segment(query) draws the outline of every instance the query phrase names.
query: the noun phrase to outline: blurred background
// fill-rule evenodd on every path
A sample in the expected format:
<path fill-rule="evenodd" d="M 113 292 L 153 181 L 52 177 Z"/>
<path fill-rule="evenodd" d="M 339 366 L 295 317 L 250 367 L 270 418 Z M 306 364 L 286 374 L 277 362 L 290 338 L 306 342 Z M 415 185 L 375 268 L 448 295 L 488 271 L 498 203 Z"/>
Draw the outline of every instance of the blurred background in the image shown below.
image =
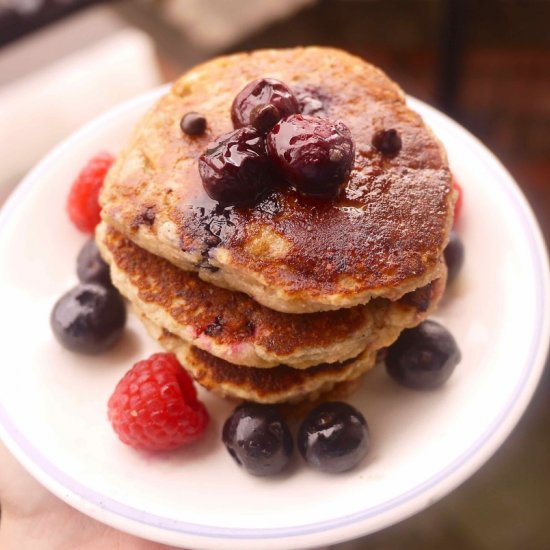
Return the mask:
<path fill-rule="evenodd" d="M 0 0 L 0 140 L 3 150 L 0 177 L 0 205 L 28 169 L 55 144 L 90 119 L 116 103 L 176 77 L 187 68 L 214 55 L 255 48 L 318 44 L 342 47 L 378 65 L 408 92 L 448 113 L 476 135 L 497 154 L 519 183 L 536 213 L 548 243 L 550 236 L 550 2 L 546 0 L 140 0 L 128 1 L 55 0 Z M 548 369 L 529 408 L 511 437 L 484 467 L 456 491 L 427 510 L 402 523 L 358 541 L 337 545 L 334 550 L 456 549 L 481 550 L 547 550 L 550 546 L 550 377 Z"/>

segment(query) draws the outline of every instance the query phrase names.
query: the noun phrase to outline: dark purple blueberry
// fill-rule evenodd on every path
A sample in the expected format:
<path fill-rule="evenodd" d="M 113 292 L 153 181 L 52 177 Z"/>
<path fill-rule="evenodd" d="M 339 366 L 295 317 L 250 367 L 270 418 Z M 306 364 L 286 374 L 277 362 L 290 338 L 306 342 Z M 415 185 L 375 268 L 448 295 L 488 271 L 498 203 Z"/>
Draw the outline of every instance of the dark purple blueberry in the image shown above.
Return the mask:
<path fill-rule="evenodd" d="M 288 464 L 293 448 L 293 442 L 291 434 L 287 425 L 276 406 L 245 403 L 236 408 L 232 415 L 227 419 L 223 427 L 222 439 L 228 451 L 238 465 L 243 467 L 250 474 L 260 476 L 272 475 L 281 471 Z"/>
<path fill-rule="evenodd" d="M 258 131 L 250 127 L 245 127 L 222 135 L 209 145 L 206 151 L 199 159 L 199 171 L 206 193 L 213 199 L 224 205 L 244 205 L 253 203 L 263 192 L 271 187 L 273 183 L 273 166 L 266 153 L 265 141 Z"/>
<path fill-rule="evenodd" d="M 301 454 L 308 464 L 319 470 L 330 473 L 340 473 L 354 468 L 368 453 L 370 442 L 368 427 L 363 415 L 355 408 L 345 402 L 326 402 L 316 407 L 304 420 L 300 427 L 298 435 L 298 447 Z"/>
<path fill-rule="evenodd" d="M 429 320 L 414 328 L 404 330 L 394 344 L 389 347 L 386 359 L 386 368 L 391 377 L 404 386 L 415 389 L 432 389 L 440 386 L 448 380 L 462 357 L 455 340 L 448 330 L 435 321 Z"/>
<path fill-rule="evenodd" d="M 373 146 L 384 155 L 392 156 L 397 154 L 402 148 L 402 141 L 400 136 L 396 129 L 389 129 L 385 130 L 380 130 L 375 133 L 372 139 Z"/>
<path fill-rule="evenodd" d="M 69 350 L 86 354 L 98 354 L 112 347 L 121 337 L 126 319 L 126 310 L 125 305 L 120 295 L 115 289 L 92 283 L 88 283 L 79 285 L 65 294 L 57 301 L 51 314 L 50 321 L 54 334 L 60 343 Z"/>
<path fill-rule="evenodd" d="M 206 118 L 202 115 L 198 113 L 194 112 L 189 112 L 183 116 L 180 122 L 181 129 L 185 134 L 193 136 L 201 135 L 205 132 L 207 123 Z"/>
<path fill-rule="evenodd" d="M 252 116 L 255 109 L 268 105 L 271 105 L 276 108 L 278 117 L 266 131 L 282 118 L 299 112 L 299 107 L 298 102 L 295 96 L 288 86 L 282 82 L 278 80 L 270 78 L 263 78 L 251 82 L 244 87 L 237 95 L 234 100 L 231 109 L 231 115 L 234 127 L 239 128 L 250 125 L 254 125 Z M 272 112 L 270 116 L 270 122 L 274 117 Z"/>
<path fill-rule="evenodd" d="M 353 166 L 355 148 L 350 130 L 341 122 L 332 122 L 327 119 L 301 115 L 291 115 L 277 124 L 269 133 L 267 137 L 268 153 L 281 169 L 286 177 L 301 193 L 321 197 L 332 197 L 337 195 L 340 187 L 349 177 Z"/>
<path fill-rule="evenodd" d="M 465 253 L 464 246 L 459 236 L 455 231 L 451 231 L 449 241 L 444 251 L 445 262 L 448 268 L 447 285 L 453 282 L 461 269 L 464 261 Z"/>
<path fill-rule="evenodd" d="M 77 275 L 80 281 L 84 283 L 97 283 L 106 286 L 111 286 L 110 272 L 108 264 L 102 259 L 94 238 L 88 240 L 79 253 L 77 259 Z"/>

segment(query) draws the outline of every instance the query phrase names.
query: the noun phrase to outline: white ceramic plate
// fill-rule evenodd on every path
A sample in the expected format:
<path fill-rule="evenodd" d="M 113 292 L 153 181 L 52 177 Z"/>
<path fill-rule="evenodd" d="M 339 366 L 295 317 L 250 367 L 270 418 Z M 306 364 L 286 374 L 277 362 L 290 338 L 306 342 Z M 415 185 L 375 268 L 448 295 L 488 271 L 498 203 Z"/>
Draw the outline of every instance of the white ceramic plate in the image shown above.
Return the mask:
<path fill-rule="evenodd" d="M 119 150 L 137 119 L 162 92 L 158 90 L 111 111 L 70 138 L 31 172 L 6 206 L 0 218 L 0 294 L 3 367 L 0 371 L 0 436 L 15 455 L 36 478 L 67 503 L 105 523 L 143 537 L 175 545 L 209 549 L 301 548 L 324 545 L 364 535 L 400 520 L 438 500 L 473 473 L 495 451 L 515 425 L 531 397 L 542 370 L 548 342 L 550 305 L 546 252 L 535 219 L 513 180 L 487 149 L 454 122 L 419 101 L 410 99 L 411 106 L 422 114 L 447 147 L 452 168 L 464 189 L 465 203 L 460 228 L 468 256 L 461 276 L 445 299 L 437 317 L 455 334 L 464 358 L 447 386 L 435 392 L 415 392 L 398 387 L 380 367 L 366 376 L 362 390 L 350 400 L 363 411 L 372 429 L 372 453 L 359 468 L 339 476 L 323 475 L 305 467 L 296 456 L 288 474 L 271 479 L 253 478 L 237 468 L 220 442 L 220 428 L 231 407 L 220 400 L 202 393 L 213 419 L 207 438 L 189 449 L 162 455 L 140 454 L 119 443 L 106 419 L 106 402 L 117 381 L 135 361 L 158 349 L 132 317 L 124 341 L 111 352 L 94 359 L 68 353 L 53 340 L 48 319 L 54 300 L 76 283 L 75 258 L 85 239 L 70 225 L 64 210 L 67 191 L 80 166 L 99 149 Z"/>

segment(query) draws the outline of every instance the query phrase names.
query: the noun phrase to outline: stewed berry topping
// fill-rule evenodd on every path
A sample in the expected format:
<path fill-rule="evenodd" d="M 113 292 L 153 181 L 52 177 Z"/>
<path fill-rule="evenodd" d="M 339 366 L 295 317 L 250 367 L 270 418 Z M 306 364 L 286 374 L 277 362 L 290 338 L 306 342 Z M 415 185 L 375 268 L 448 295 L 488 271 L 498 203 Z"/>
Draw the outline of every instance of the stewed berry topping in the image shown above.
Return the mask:
<path fill-rule="evenodd" d="M 223 204 L 243 205 L 253 203 L 261 193 L 272 186 L 272 165 L 267 155 L 264 137 L 255 129 L 251 127 L 245 127 L 222 135 L 209 145 L 206 151 L 199 159 L 199 171 L 206 193 L 213 199 Z"/>
<path fill-rule="evenodd" d="M 239 128 L 250 125 L 256 126 L 258 122 L 258 108 L 270 105 L 275 108 L 270 110 L 269 115 L 265 116 L 261 120 L 262 131 L 267 131 L 280 119 L 299 112 L 299 107 L 297 99 L 289 87 L 281 81 L 270 78 L 263 78 L 251 82 L 244 87 L 234 99 L 231 110 L 231 115 L 234 127 Z M 273 122 L 272 126 L 266 127 L 267 121 Z M 253 112 L 256 108 L 256 113 L 253 118 Z"/>
<path fill-rule="evenodd" d="M 269 133 L 267 137 L 268 152 L 273 160 L 280 168 L 286 177 L 302 193 L 320 197 L 331 197 L 336 196 L 340 187 L 349 177 L 353 166 L 355 149 L 350 130 L 341 122 L 333 122 L 327 119 L 301 115 L 291 115 L 278 123 Z"/>
<path fill-rule="evenodd" d="M 202 115 L 198 113 L 194 112 L 189 112 L 184 115 L 180 121 L 180 125 L 182 132 L 188 135 L 195 136 L 204 134 L 206 127 L 207 123 L 206 118 Z"/>
<path fill-rule="evenodd" d="M 415 389 L 432 389 L 440 386 L 448 380 L 462 357 L 455 340 L 448 330 L 437 322 L 428 320 L 414 328 L 404 330 L 396 341 L 388 350 L 386 358 L 386 368 L 391 377 L 404 386 Z"/>
<path fill-rule="evenodd" d="M 278 410 L 275 406 L 246 403 L 236 408 L 234 412 L 226 421 L 223 428 L 222 439 L 228 451 L 238 465 L 243 467 L 250 474 L 262 476 L 275 474 L 279 472 L 288 464 L 293 448 L 293 441 L 289 428 Z"/>
<path fill-rule="evenodd" d="M 369 449 L 369 434 L 366 422 L 362 414 L 349 404 L 342 402 L 327 402 L 316 407 L 304 420 L 299 430 L 298 437 L 298 447 L 301 454 L 308 464 L 315 468 L 325 472 L 338 473 L 349 470 L 357 465 L 366 455 Z"/>
<path fill-rule="evenodd" d="M 389 129 L 385 130 L 380 130 L 375 133 L 372 139 L 373 146 L 384 155 L 392 156 L 397 154 L 402 148 L 402 141 L 400 136 L 396 129 Z"/>
<path fill-rule="evenodd" d="M 234 99 L 231 110 L 231 117 L 236 130 L 222 135 L 213 142 L 199 160 L 199 171 L 206 193 L 212 198 L 225 205 L 250 205 L 275 183 L 276 177 L 284 184 L 291 185 L 304 194 L 322 198 L 333 198 L 337 196 L 342 185 L 348 180 L 354 163 L 355 145 L 350 132 L 344 123 L 299 113 L 301 107 L 310 112 L 322 112 L 324 107 L 321 100 L 306 93 L 308 101 L 300 103 L 291 89 L 282 82 L 271 78 L 263 78 L 249 82 Z"/>

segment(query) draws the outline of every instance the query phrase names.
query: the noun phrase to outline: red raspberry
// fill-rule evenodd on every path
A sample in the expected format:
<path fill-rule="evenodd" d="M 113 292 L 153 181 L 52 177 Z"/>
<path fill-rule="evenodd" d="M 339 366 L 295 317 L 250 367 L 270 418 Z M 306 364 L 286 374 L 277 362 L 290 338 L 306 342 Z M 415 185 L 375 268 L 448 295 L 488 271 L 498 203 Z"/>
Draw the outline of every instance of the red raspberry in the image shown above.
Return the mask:
<path fill-rule="evenodd" d="M 457 193 L 457 199 L 455 204 L 454 215 L 454 225 L 456 225 L 457 224 L 462 207 L 463 201 L 463 192 L 462 188 L 455 179 L 453 183 Z"/>
<path fill-rule="evenodd" d="M 135 448 L 156 451 L 173 449 L 196 440 L 201 436 L 208 424 L 209 418 L 206 408 L 198 399 L 192 380 L 179 363 L 174 355 L 169 353 L 156 353 L 149 358 L 135 364 L 119 382 L 108 402 L 108 418 L 121 441 Z"/>
<path fill-rule="evenodd" d="M 106 152 L 101 152 L 89 160 L 73 183 L 68 196 L 67 207 L 68 216 L 78 229 L 86 233 L 92 233 L 100 220 L 100 208 L 98 199 L 100 190 L 103 184 L 105 176 L 108 170 L 114 162 L 113 156 Z"/>

